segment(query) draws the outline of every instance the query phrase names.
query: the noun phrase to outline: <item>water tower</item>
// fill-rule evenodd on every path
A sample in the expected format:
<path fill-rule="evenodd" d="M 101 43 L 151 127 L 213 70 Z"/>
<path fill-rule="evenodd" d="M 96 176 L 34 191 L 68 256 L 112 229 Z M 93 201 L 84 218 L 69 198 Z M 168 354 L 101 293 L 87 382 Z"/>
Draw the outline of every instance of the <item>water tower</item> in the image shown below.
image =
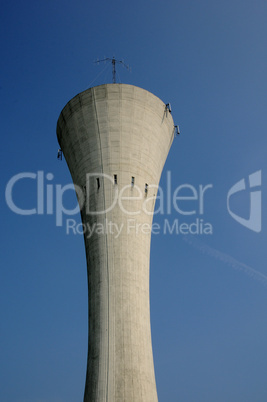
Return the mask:
<path fill-rule="evenodd" d="M 69 101 L 60 114 L 57 126 L 57 137 L 72 176 L 73 181 L 79 188 L 78 196 L 81 207 L 81 215 L 85 230 L 84 236 L 87 261 L 89 305 L 89 335 L 87 373 L 84 398 L 84 402 L 154 402 L 158 401 L 155 379 L 151 339 L 150 318 L 149 283 L 151 227 L 157 188 L 163 167 L 174 137 L 174 126 L 170 108 L 152 93 L 135 86 L 115 83 L 93 87 L 79 94 Z"/>

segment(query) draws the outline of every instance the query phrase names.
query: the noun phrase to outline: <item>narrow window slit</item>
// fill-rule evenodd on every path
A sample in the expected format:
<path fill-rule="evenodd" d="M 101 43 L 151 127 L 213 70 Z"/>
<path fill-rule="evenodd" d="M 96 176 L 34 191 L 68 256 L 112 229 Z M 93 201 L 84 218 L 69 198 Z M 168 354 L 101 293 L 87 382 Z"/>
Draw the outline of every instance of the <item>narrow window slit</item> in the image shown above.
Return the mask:
<path fill-rule="evenodd" d="M 149 184 L 145 183 L 145 195 L 147 195 L 148 189 L 148 185 Z"/>
<path fill-rule="evenodd" d="M 134 186 L 135 178 L 136 177 L 132 177 L 131 179 L 131 183 L 132 187 Z"/>
<path fill-rule="evenodd" d="M 99 178 L 95 179 L 97 180 L 97 189 L 101 188 L 100 187 L 100 179 Z"/>
<path fill-rule="evenodd" d="M 117 185 L 117 174 L 114 174 L 114 184 Z"/>

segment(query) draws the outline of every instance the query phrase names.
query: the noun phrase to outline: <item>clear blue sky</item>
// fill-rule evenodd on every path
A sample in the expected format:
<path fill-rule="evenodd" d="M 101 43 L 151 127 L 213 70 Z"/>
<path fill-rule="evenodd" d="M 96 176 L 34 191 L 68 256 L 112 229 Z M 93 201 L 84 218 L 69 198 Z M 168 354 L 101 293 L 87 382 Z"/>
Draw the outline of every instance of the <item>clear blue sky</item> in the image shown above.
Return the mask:
<path fill-rule="evenodd" d="M 266 374 L 267 370 L 267 287 L 259 273 L 267 276 L 266 218 L 267 130 L 267 50 L 267 2 L 262 0 L 190 1 L 81 1 L 5 2 L 2 6 L 0 30 L 1 50 L 1 218 L 0 325 L 1 329 L 0 400 L 4 402 L 77 402 L 83 399 L 87 353 L 87 295 L 86 262 L 82 235 L 66 235 L 65 227 L 56 227 L 54 215 L 19 216 L 10 210 L 5 203 L 5 188 L 11 177 L 18 173 L 43 171 L 54 175 L 51 185 L 71 183 L 66 161 L 57 161 L 56 122 L 62 108 L 73 96 L 87 88 L 105 66 L 93 64 L 94 59 L 115 56 L 130 64 L 132 72 L 118 67 L 120 81 L 145 88 L 172 105 L 173 119 L 180 125 L 181 135 L 175 139 L 163 172 L 161 183 L 166 190 L 167 171 L 171 172 L 172 188 L 186 183 L 195 186 L 213 184 L 206 194 L 203 215 L 183 216 L 172 210 L 172 216 L 156 215 L 155 222 L 163 223 L 165 218 L 189 224 L 199 218 L 212 224 L 213 235 L 160 234 L 152 237 L 151 262 L 151 322 L 156 378 L 160 402 L 265 402 L 267 398 Z M 249 175 L 258 171 L 262 172 L 262 228 L 259 233 L 246 228 L 231 217 L 227 210 L 227 193 L 234 184 L 244 178 L 247 186 Z M 36 186 L 34 180 L 23 180 L 14 187 L 14 201 L 22 208 L 34 208 L 36 203 Z M 250 198 L 249 189 L 232 196 L 230 204 L 233 213 L 249 219 Z M 93 85 L 111 82 L 111 69 L 109 65 Z M 64 201 L 70 207 L 75 205 L 75 195 L 71 191 Z M 196 204 L 181 204 L 185 210 Z"/>

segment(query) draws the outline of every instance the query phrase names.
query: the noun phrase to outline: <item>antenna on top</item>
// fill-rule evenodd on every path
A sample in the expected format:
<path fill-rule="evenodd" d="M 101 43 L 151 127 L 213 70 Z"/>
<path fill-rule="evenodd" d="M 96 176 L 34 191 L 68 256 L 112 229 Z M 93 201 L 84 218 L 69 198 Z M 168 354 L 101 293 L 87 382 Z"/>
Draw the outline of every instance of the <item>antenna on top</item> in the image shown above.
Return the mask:
<path fill-rule="evenodd" d="M 129 65 L 126 65 L 123 60 L 117 60 L 113 55 L 113 58 L 107 58 L 100 60 L 98 60 L 94 63 L 97 63 L 109 61 L 112 63 L 112 69 L 113 83 L 116 83 L 116 63 L 121 64 L 128 70 L 130 70 L 130 69 Z"/>

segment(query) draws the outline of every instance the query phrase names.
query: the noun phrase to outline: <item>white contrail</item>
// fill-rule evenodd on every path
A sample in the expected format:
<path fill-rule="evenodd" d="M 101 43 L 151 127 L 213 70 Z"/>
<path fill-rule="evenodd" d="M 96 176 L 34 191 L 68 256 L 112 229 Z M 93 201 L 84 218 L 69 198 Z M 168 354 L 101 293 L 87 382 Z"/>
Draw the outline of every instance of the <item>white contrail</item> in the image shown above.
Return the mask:
<path fill-rule="evenodd" d="M 267 276 L 247 265 L 235 259 L 227 254 L 220 251 L 209 246 L 201 241 L 190 235 L 186 235 L 188 236 L 183 236 L 183 240 L 197 249 L 204 254 L 210 255 L 211 256 L 222 261 L 234 269 L 238 270 L 243 272 L 254 279 L 259 281 L 265 286 L 267 286 Z"/>

